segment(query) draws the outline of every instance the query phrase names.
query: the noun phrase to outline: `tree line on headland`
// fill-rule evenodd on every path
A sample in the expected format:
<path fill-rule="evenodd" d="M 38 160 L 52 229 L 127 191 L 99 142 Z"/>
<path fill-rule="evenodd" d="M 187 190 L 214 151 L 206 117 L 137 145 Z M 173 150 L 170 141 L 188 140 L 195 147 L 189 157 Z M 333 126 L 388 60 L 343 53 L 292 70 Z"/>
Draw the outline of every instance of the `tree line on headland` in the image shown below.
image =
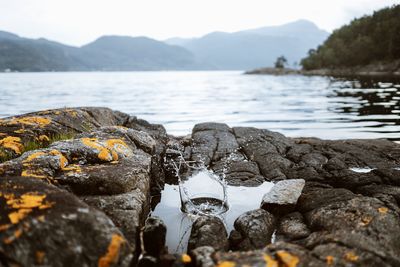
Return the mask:
<path fill-rule="evenodd" d="M 375 12 L 371 15 L 355 19 L 348 25 L 346 25 L 334 31 L 323 44 L 316 49 L 312 49 L 308 52 L 308 56 L 301 61 L 304 70 L 349 68 L 350 67 L 367 65 L 376 62 L 391 62 L 400 59 L 400 5 L 396 5 Z"/>

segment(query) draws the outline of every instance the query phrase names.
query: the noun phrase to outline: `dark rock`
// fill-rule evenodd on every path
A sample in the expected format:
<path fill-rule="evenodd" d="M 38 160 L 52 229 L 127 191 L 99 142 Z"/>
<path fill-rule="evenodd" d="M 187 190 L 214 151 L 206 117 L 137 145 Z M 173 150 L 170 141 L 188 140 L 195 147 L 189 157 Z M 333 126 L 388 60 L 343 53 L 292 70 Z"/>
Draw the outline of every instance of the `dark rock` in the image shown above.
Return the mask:
<path fill-rule="evenodd" d="M 232 250 L 246 250 L 259 249 L 264 247 L 271 242 L 271 238 L 274 231 L 275 227 L 276 220 L 274 216 L 266 211 L 261 209 L 257 209 L 245 213 L 240 216 L 235 220 L 234 224 L 235 230 L 231 232 L 229 239 Z"/>
<path fill-rule="evenodd" d="M 193 224 L 192 227 L 188 244 L 188 250 L 189 252 L 196 248 L 203 246 L 208 246 L 213 247 L 216 251 L 223 250 L 227 250 L 229 244 L 228 243 L 227 233 L 224 225 L 222 221 L 216 217 L 202 216 L 197 218 Z"/>
<path fill-rule="evenodd" d="M 293 211 L 302 192 L 305 182 L 303 179 L 292 179 L 288 180 L 280 181 L 274 185 L 270 191 L 264 195 L 262 200 L 261 207 L 262 208 L 274 214 L 281 215 Z"/>
<path fill-rule="evenodd" d="M 298 212 L 294 212 L 294 213 L 287 214 L 287 215 L 281 218 L 278 224 L 276 235 L 277 235 L 277 240 L 291 241 L 294 240 L 304 238 L 310 235 L 310 231 L 304 221 L 302 214 Z"/>
<path fill-rule="evenodd" d="M 39 180 L 25 177 L 0 178 L 0 223 L 1 227 L 0 236 L 0 255 L 7 255 L 2 257 L 7 265 L 32 266 L 36 265 L 59 266 L 80 266 L 84 265 L 115 266 L 129 266 L 132 256 L 132 249 L 121 232 L 114 225 L 111 220 L 101 212 L 90 207 L 71 194 L 54 186 L 45 183 Z"/>
<path fill-rule="evenodd" d="M 146 221 L 144 228 L 142 232 L 142 239 L 144 251 L 144 254 L 153 256 L 159 258 L 161 254 L 165 252 L 166 231 L 167 231 L 166 225 L 164 223 L 160 218 L 156 217 L 149 217 Z"/>

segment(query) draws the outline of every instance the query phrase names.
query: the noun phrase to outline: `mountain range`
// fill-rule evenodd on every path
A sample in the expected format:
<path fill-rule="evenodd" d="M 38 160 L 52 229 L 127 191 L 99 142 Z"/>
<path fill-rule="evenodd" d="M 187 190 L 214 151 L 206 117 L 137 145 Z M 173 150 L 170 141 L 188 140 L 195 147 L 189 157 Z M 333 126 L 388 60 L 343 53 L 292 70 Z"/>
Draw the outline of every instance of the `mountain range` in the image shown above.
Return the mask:
<path fill-rule="evenodd" d="M 103 36 L 88 44 L 80 47 L 69 46 L 42 38 L 38 39 L 24 38 L 12 33 L 0 31 L 0 70 L 23 71 L 86 71 L 103 70 L 107 71 L 156 70 L 236 70 L 249 69 L 266 66 L 271 66 L 278 56 L 283 55 L 292 63 L 298 62 L 306 55 L 308 50 L 317 47 L 328 37 L 329 33 L 320 29 L 310 21 L 301 20 L 278 26 L 270 26 L 231 33 L 221 32 L 214 32 L 199 38 L 173 38 L 163 41 L 159 41 L 145 37 L 113 36 Z"/>

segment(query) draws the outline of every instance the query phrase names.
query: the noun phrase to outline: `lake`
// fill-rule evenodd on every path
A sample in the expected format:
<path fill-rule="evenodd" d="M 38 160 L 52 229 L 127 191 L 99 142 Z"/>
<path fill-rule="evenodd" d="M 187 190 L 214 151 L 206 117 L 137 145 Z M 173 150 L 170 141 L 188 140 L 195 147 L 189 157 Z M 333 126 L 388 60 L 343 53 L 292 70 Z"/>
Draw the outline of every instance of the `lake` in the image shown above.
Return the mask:
<path fill-rule="evenodd" d="M 164 124 L 169 134 L 180 135 L 189 134 L 196 123 L 208 121 L 224 122 L 232 126 L 250 126 L 277 131 L 289 136 L 312 136 L 327 139 L 362 138 L 387 138 L 400 141 L 400 83 L 382 79 L 368 80 L 340 80 L 324 77 L 253 75 L 245 75 L 237 71 L 204 71 L 180 72 L 166 71 L 164 72 L 78 72 L 56 73 L 0 73 L 0 117 L 11 116 L 28 112 L 52 108 L 86 106 L 103 106 L 122 111 L 147 120 L 152 123 Z"/>

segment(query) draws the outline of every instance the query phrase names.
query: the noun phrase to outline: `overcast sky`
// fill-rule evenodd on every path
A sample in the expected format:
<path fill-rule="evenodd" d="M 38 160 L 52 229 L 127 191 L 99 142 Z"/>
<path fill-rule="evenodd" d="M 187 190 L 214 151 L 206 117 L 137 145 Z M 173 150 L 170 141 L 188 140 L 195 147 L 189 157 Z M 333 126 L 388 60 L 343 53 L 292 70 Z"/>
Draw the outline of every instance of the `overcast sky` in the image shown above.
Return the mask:
<path fill-rule="evenodd" d="M 330 31 L 347 23 L 352 19 L 372 12 L 383 7 L 399 4 L 400 0 L 270 0 L 106 0 L 0 0 L 0 30 L 13 32 L 25 37 L 37 38 L 42 37 L 73 45 L 81 45 L 92 41 L 102 35 L 108 34 L 136 36 L 144 35 L 161 40 L 174 36 L 185 37 L 197 37 L 216 30 L 229 32 L 270 25 L 278 25 L 300 19 L 307 19 L 313 21 L 321 28 Z"/>

